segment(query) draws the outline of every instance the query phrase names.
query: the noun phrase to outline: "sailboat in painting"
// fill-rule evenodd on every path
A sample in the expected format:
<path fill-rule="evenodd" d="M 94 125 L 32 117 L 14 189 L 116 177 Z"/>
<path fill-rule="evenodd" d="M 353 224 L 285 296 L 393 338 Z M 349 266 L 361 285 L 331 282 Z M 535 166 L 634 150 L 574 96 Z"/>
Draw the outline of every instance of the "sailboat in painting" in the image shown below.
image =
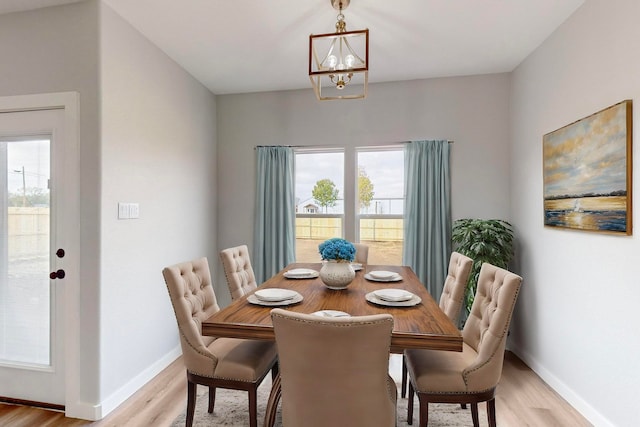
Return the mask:
<path fill-rule="evenodd" d="M 581 206 L 581 201 L 580 199 L 576 199 L 574 203 L 574 204 L 573 212 L 583 212 L 583 210 Z"/>

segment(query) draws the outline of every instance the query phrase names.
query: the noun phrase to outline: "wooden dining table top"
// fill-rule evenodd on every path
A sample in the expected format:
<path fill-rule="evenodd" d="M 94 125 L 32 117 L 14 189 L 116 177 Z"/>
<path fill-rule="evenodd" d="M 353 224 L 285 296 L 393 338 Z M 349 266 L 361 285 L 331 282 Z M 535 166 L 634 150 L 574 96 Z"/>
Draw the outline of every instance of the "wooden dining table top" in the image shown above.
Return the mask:
<path fill-rule="evenodd" d="M 319 277 L 303 279 L 288 279 L 283 275 L 287 271 L 296 268 L 306 268 L 319 271 L 322 263 L 295 263 L 286 267 L 261 285 L 258 289 L 275 288 L 295 290 L 303 296 L 302 302 L 279 307 L 290 311 L 310 314 L 322 310 L 338 310 L 357 316 L 387 313 L 393 315 L 394 323 L 391 340 L 392 351 L 397 352 L 410 348 L 418 348 L 454 351 L 462 351 L 462 338 L 458 329 L 439 307 L 410 267 L 389 265 L 364 265 L 362 270 L 356 272 L 355 278 L 345 290 L 333 290 L 326 287 Z M 271 320 L 270 312 L 274 307 L 249 303 L 247 299 L 254 291 L 234 301 L 202 322 L 202 334 L 208 336 L 276 340 Z M 422 300 L 418 305 L 407 307 L 383 306 L 368 302 L 365 297 L 366 293 L 385 288 L 403 289 L 419 296 Z M 369 272 L 379 270 L 392 271 L 401 275 L 403 280 L 391 282 L 381 282 L 368 280 L 364 276 Z"/>

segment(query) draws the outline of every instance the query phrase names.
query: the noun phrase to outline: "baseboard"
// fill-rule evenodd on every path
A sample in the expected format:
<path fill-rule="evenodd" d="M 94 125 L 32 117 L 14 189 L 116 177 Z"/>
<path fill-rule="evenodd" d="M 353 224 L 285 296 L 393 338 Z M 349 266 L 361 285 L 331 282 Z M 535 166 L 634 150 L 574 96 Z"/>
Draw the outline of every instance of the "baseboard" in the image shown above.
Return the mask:
<path fill-rule="evenodd" d="M 90 420 L 100 420 L 109 414 L 162 371 L 166 368 L 182 354 L 180 346 L 178 346 L 171 351 L 148 368 L 143 371 L 126 384 L 95 407 L 96 410 L 94 415 L 98 418 L 93 418 Z"/>
<path fill-rule="evenodd" d="M 65 417 L 81 419 L 82 420 L 96 421 L 102 418 L 100 416 L 101 409 L 100 405 L 96 405 L 85 402 L 76 402 L 72 405 L 66 404 Z"/>
<path fill-rule="evenodd" d="M 549 371 L 532 356 L 527 352 L 516 346 L 510 343 L 509 350 L 517 356 L 531 368 L 534 372 L 592 424 L 596 426 L 605 427 L 617 427 L 611 421 L 607 419 L 564 382 L 557 378 L 553 373 Z"/>

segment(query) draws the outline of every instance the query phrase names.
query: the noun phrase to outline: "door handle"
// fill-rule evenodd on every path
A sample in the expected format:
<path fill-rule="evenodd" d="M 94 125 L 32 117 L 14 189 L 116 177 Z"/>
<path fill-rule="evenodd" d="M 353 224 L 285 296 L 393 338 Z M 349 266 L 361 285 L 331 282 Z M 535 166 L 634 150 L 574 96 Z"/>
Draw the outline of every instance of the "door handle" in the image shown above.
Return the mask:
<path fill-rule="evenodd" d="M 64 270 L 62 269 L 60 269 L 54 272 L 51 272 L 49 276 L 51 280 L 58 279 L 62 279 L 64 278 L 66 274 Z"/>

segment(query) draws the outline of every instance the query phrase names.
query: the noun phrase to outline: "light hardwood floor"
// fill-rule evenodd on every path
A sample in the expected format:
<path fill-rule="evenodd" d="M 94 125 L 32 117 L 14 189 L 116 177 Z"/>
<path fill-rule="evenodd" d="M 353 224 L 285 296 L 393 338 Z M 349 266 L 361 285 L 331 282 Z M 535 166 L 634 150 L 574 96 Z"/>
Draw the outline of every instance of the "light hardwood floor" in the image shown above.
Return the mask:
<path fill-rule="evenodd" d="M 101 421 L 91 422 L 64 417 L 62 413 L 20 406 L 0 404 L 0 427 L 28 427 L 39 426 L 71 427 L 86 426 L 99 427 L 142 426 L 167 427 L 186 408 L 186 378 L 181 359 L 179 358 L 118 408 Z M 496 405 L 498 425 L 502 427 L 517 426 L 551 427 L 555 426 L 570 427 L 592 426 L 592 425 L 545 383 L 526 365 L 512 353 L 507 352 L 501 381 L 497 392 Z M 400 375 L 401 360 L 399 355 L 392 355 L 390 370 L 393 377 Z M 480 404 L 481 426 L 486 425 L 486 416 L 484 412 L 484 404 Z M 417 425 L 416 417 L 413 425 Z"/>

